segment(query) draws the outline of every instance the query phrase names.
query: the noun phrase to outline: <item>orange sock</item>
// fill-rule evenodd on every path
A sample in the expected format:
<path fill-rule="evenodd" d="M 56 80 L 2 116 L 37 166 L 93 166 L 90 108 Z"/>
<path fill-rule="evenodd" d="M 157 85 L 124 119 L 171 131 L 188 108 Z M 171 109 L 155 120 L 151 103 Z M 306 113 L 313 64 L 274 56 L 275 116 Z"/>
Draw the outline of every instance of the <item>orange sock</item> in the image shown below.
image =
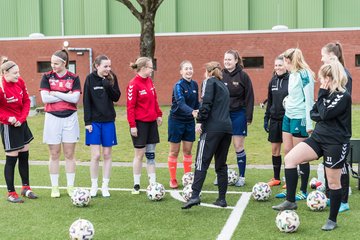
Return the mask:
<path fill-rule="evenodd" d="M 176 179 L 177 163 L 177 157 L 169 156 L 168 157 L 168 166 L 170 175 L 170 179 Z"/>
<path fill-rule="evenodd" d="M 183 159 L 184 173 L 191 172 L 192 156 L 193 155 L 184 155 Z"/>

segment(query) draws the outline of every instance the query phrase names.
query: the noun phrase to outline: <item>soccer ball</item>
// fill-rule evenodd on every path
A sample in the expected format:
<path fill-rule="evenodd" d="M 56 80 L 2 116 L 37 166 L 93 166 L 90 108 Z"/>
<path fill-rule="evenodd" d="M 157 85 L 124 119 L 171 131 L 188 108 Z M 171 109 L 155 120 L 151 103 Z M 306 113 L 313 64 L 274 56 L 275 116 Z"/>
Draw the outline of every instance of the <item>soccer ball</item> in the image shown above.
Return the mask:
<path fill-rule="evenodd" d="M 159 183 L 151 183 L 147 188 L 146 190 L 147 196 L 150 200 L 154 201 L 158 201 L 162 199 L 165 195 L 165 189 L 163 185 Z"/>
<path fill-rule="evenodd" d="M 327 198 L 325 194 L 324 193 L 317 190 L 315 191 L 313 191 L 308 195 L 307 200 L 307 206 L 313 211 L 321 211 L 325 209 L 326 208 Z"/>
<path fill-rule="evenodd" d="M 268 183 L 263 182 L 259 182 L 255 184 L 252 189 L 252 195 L 254 199 L 260 201 L 264 201 L 268 200 L 270 196 L 272 191 Z"/>
<path fill-rule="evenodd" d="M 72 224 L 69 229 L 70 239 L 73 240 L 80 240 L 80 239 L 84 240 L 88 240 L 92 239 L 95 233 L 95 230 L 92 223 L 90 221 L 83 219 L 79 219 L 72 223 Z"/>
<path fill-rule="evenodd" d="M 278 213 L 275 221 L 276 225 L 281 232 L 291 233 L 296 231 L 298 228 L 300 224 L 300 220 L 299 217 L 295 211 L 291 210 L 285 210 Z"/>
<path fill-rule="evenodd" d="M 190 184 L 186 185 L 183 189 L 182 196 L 183 197 L 185 201 L 189 201 L 192 195 L 193 190 L 192 189 L 192 184 Z"/>
<path fill-rule="evenodd" d="M 85 189 L 80 188 L 76 188 L 78 189 L 75 189 L 71 198 L 72 204 L 78 207 L 83 207 L 88 206 L 89 203 L 91 199 L 91 196 L 89 191 Z"/>
<path fill-rule="evenodd" d="M 194 173 L 192 172 L 188 172 L 184 174 L 182 178 L 182 184 L 184 187 L 190 184 L 191 185 L 193 183 L 194 179 Z"/>
<path fill-rule="evenodd" d="M 288 100 L 288 96 L 287 96 L 283 99 L 282 104 L 283 108 L 286 109 L 286 101 Z"/>
<path fill-rule="evenodd" d="M 232 169 L 228 169 L 228 185 L 233 185 L 238 181 L 239 177 L 238 173 L 234 170 Z"/>

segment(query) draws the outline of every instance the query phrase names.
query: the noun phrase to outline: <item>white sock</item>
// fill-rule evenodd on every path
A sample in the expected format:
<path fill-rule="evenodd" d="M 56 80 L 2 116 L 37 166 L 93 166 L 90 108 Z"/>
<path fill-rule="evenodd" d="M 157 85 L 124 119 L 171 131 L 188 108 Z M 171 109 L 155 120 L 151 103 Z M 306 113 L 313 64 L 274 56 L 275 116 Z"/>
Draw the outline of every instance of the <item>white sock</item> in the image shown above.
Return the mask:
<path fill-rule="evenodd" d="M 59 178 L 59 174 L 50 174 L 51 185 L 54 187 L 55 187 L 59 186 L 58 182 Z"/>
<path fill-rule="evenodd" d="M 102 187 L 108 187 L 109 181 L 110 179 L 103 178 Z"/>
<path fill-rule="evenodd" d="M 66 173 L 67 182 L 67 186 L 74 186 L 75 177 L 75 173 Z"/>
<path fill-rule="evenodd" d="M 139 186 L 140 184 L 140 182 L 141 174 L 137 175 L 134 174 L 134 185 L 138 184 Z"/>
<path fill-rule="evenodd" d="M 98 187 L 98 178 L 94 178 L 94 180 L 92 177 L 91 182 L 91 187 L 96 188 Z"/>
<path fill-rule="evenodd" d="M 156 183 L 156 173 L 152 173 L 148 174 L 149 179 L 149 183 L 152 184 L 152 183 Z"/>

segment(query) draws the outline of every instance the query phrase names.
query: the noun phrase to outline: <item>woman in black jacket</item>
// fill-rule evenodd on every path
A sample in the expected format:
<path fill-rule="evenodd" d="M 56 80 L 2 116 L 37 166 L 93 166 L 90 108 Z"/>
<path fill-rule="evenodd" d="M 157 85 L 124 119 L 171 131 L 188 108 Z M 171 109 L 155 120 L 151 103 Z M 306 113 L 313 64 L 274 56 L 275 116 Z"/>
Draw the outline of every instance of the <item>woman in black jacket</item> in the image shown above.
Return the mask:
<path fill-rule="evenodd" d="M 231 141 L 232 131 L 231 120 L 229 114 L 229 105 L 230 103 L 229 92 L 227 88 L 221 80 L 222 76 L 220 65 L 218 62 L 210 62 L 206 64 L 206 84 L 204 88 L 205 90 L 197 117 L 196 132 L 201 134 L 197 150 L 194 181 L 192 185 L 192 198 L 181 208 L 187 209 L 200 204 L 200 199 L 199 195 L 206 177 L 207 171 L 214 155 L 215 157 L 215 169 L 217 174 L 219 195 L 214 204 L 221 207 L 226 207 L 227 205 L 225 197 L 226 197 L 228 177 L 227 174 L 227 166 L 226 162 L 229 148 Z"/>
<path fill-rule="evenodd" d="M 83 99 L 84 117 L 86 132 L 86 145 L 90 145 L 91 149 L 91 160 L 90 164 L 91 184 L 91 196 L 94 197 L 97 195 L 98 185 L 98 176 L 99 162 L 101 154 L 101 146 L 102 144 L 103 166 L 103 171 L 102 194 L 103 197 L 110 197 L 110 194 L 108 190 L 108 185 L 110 178 L 112 159 L 112 146 L 117 145 L 116 131 L 115 128 L 115 119 L 116 115 L 113 103 L 118 101 L 121 94 L 116 76 L 111 70 L 111 61 L 106 55 L 98 55 L 94 62 L 94 67 L 96 70 L 87 76 L 84 86 L 84 95 Z"/>
<path fill-rule="evenodd" d="M 268 183 L 270 187 L 280 185 L 281 183 L 280 178 L 280 174 L 282 162 L 281 155 L 282 133 L 282 122 L 285 112 L 284 108 L 283 103 L 284 98 L 288 95 L 288 88 L 289 74 L 284 65 L 284 62 L 282 54 L 275 59 L 274 68 L 274 74 L 268 85 L 268 95 L 267 100 L 268 100 L 265 114 L 264 119 L 264 129 L 268 134 L 268 141 L 271 142 L 272 148 L 272 162 L 273 166 L 274 176 Z"/>

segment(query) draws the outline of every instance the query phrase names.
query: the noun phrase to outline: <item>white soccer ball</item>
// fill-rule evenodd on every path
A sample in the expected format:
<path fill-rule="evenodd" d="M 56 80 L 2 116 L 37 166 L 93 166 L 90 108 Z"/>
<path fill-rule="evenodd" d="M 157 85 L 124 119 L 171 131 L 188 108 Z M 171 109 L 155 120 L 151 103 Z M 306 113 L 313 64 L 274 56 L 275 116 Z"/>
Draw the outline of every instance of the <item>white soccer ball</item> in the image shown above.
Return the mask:
<path fill-rule="evenodd" d="M 165 189 L 163 185 L 159 183 L 151 183 L 147 188 L 146 190 L 147 196 L 150 200 L 154 201 L 158 201 L 162 199 L 165 195 Z"/>
<path fill-rule="evenodd" d="M 193 190 L 192 189 L 192 184 L 190 184 L 186 185 L 183 189 L 182 196 L 183 197 L 185 201 L 189 201 L 192 195 Z"/>
<path fill-rule="evenodd" d="M 238 181 L 239 177 L 238 173 L 234 170 L 232 169 L 228 169 L 228 185 L 233 185 Z"/>
<path fill-rule="evenodd" d="M 252 195 L 255 200 L 260 201 L 264 201 L 268 200 L 271 194 L 271 188 L 268 183 L 263 182 L 259 182 L 255 184 L 252 189 Z"/>
<path fill-rule="evenodd" d="M 95 232 L 94 226 L 93 225 L 90 221 L 83 219 L 79 219 L 72 223 L 72 224 L 69 229 L 70 239 L 73 240 L 80 240 L 80 239 L 84 240 L 88 240 L 93 239 Z"/>
<path fill-rule="evenodd" d="M 184 187 L 188 185 L 193 183 L 194 179 L 194 173 L 192 172 L 188 172 L 184 174 L 182 178 L 182 184 Z"/>
<path fill-rule="evenodd" d="M 327 198 L 325 194 L 323 192 L 316 190 L 317 191 L 312 191 L 307 197 L 307 206 L 313 211 L 321 211 L 325 209 L 326 208 Z"/>
<path fill-rule="evenodd" d="M 295 211 L 291 210 L 285 210 L 278 213 L 275 221 L 276 225 L 281 232 L 291 233 L 296 231 L 298 228 L 300 224 L 300 220 L 299 217 Z"/>
<path fill-rule="evenodd" d="M 90 193 L 88 190 L 80 188 L 76 188 L 78 189 L 75 189 L 71 198 L 72 204 L 78 207 L 83 207 L 88 206 L 89 202 L 90 204 L 91 197 Z"/>
<path fill-rule="evenodd" d="M 282 104 L 283 108 L 286 109 L 286 101 L 288 100 L 288 96 L 287 96 L 283 99 Z"/>

